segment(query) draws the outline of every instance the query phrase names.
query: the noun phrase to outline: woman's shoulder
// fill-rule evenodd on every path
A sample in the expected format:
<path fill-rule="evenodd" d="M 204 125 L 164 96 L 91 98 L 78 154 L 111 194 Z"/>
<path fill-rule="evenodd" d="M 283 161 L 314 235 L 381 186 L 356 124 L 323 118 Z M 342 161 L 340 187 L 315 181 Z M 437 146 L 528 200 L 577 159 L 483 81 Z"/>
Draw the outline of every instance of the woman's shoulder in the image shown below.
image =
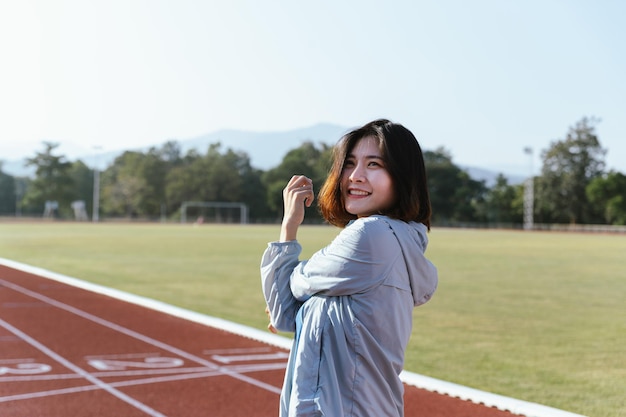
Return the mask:
<path fill-rule="evenodd" d="M 365 217 L 361 217 L 351 222 L 348 226 L 357 228 L 370 230 L 389 229 L 392 223 L 406 223 L 401 220 L 391 218 L 387 216 L 383 215 L 376 214 Z"/>
<path fill-rule="evenodd" d="M 348 235 L 359 236 L 361 239 L 374 240 L 378 243 L 384 243 L 380 241 L 389 238 L 393 238 L 393 233 L 390 224 L 393 220 L 386 216 L 378 215 L 371 215 L 373 216 L 361 217 L 351 222 L 344 230 Z"/>
<path fill-rule="evenodd" d="M 335 238 L 329 245 L 318 253 L 324 255 L 329 253 L 342 254 L 349 257 L 357 257 L 362 260 L 366 259 L 370 260 L 388 256 L 390 250 L 393 251 L 397 249 L 393 232 L 385 222 L 381 219 L 370 216 L 357 219 L 350 222 Z"/>

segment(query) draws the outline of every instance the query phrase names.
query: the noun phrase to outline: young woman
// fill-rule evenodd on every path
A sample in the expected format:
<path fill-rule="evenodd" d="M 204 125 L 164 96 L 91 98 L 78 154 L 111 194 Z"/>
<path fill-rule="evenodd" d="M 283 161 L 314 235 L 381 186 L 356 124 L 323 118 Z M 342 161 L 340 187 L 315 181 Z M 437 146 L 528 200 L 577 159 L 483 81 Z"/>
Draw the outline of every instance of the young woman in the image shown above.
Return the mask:
<path fill-rule="evenodd" d="M 283 192 L 285 211 L 278 242 L 269 243 L 261 262 L 262 285 L 270 321 L 269 329 L 296 332 L 287 368 L 280 404 L 280 416 L 403 416 L 403 387 L 399 374 L 403 368 L 405 351 L 412 329 L 412 309 L 430 299 L 438 284 L 437 270 L 424 256 L 430 224 L 431 210 L 422 151 L 413 134 L 401 125 L 384 120 L 376 120 L 345 135 L 335 149 L 333 166 L 319 194 L 319 209 L 328 223 L 344 228 L 333 241 L 306 261 L 298 260 L 302 248 L 296 240 L 298 228 L 304 219 L 304 206 L 310 206 L 315 198 L 310 178 L 298 175 L 292 177 Z"/>

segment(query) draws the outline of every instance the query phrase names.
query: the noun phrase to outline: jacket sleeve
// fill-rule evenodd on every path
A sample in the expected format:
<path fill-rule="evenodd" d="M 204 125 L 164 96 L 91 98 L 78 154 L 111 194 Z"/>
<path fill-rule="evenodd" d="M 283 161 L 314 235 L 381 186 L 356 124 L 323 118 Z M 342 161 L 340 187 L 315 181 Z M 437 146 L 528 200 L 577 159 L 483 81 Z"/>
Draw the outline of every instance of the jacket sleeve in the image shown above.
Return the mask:
<path fill-rule="evenodd" d="M 291 291 L 294 297 L 303 302 L 314 295 L 329 296 L 351 295 L 364 292 L 382 283 L 391 264 L 393 259 L 401 255 L 396 250 L 395 238 L 383 222 L 361 221 L 357 220 L 342 231 L 330 245 L 313 255 L 308 262 L 296 265 L 291 276 Z"/>
<path fill-rule="evenodd" d="M 301 247 L 299 243 L 295 241 L 289 242 L 270 242 L 262 257 L 260 268 L 263 294 L 269 310 L 271 323 L 277 330 L 295 332 L 295 320 L 296 314 L 301 304 L 298 300 L 294 298 L 289 285 L 291 275 L 295 267 L 299 262 L 298 257 L 301 252 Z"/>

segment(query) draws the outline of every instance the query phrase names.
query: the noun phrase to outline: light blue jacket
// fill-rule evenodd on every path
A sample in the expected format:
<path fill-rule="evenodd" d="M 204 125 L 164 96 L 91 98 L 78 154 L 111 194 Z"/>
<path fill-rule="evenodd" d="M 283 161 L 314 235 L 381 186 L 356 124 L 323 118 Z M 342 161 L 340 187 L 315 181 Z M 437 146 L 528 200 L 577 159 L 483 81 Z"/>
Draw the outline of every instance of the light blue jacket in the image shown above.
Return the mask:
<path fill-rule="evenodd" d="M 262 287 L 270 312 L 271 322 L 278 330 L 296 332 L 281 396 L 280 416 L 382 417 L 403 415 L 403 385 L 399 378 L 404 362 L 404 354 L 412 329 L 412 308 L 427 302 L 436 290 L 438 280 L 437 269 L 423 256 L 427 243 L 426 226 L 413 222 L 409 223 L 376 215 L 353 221 L 326 247 L 316 253 L 307 261 L 298 261 L 301 247 L 296 241 L 269 243 L 261 262 Z"/>

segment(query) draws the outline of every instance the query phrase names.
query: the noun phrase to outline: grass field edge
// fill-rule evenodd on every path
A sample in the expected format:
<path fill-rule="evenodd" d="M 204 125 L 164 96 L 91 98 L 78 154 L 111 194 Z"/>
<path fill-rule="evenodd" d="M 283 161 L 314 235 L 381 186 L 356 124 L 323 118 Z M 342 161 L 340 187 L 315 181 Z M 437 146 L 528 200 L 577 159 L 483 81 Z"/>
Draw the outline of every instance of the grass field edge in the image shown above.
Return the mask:
<path fill-rule="evenodd" d="M 34 266 L 4 258 L 0 258 L 0 265 L 17 270 L 60 282 L 71 286 L 110 297 L 211 327 L 256 340 L 281 348 L 289 350 L 292 345 L 292 339 L 226 320 L 168 304 L 160 301 L 82 280 Z M 582 415 L 539 404 L 491 393 L 407 371 L 403 371 L 400 376 L 404 383 L 418 388 L 494 408 L 527 417 L 587 417 Z"/>

